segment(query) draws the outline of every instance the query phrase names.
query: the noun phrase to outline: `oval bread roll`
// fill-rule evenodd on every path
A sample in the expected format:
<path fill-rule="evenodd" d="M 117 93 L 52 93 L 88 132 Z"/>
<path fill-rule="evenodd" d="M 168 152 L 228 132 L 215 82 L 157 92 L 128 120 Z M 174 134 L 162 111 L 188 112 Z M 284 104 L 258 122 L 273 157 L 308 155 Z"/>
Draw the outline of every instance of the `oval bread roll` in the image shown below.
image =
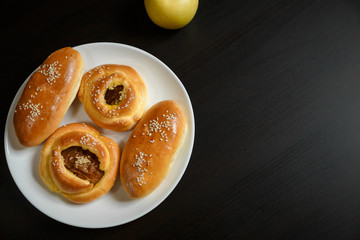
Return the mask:
<path fill-rule="evenodd" d="M 85 110 L 94 123 L 103 128 L 115 131 L 125 131 L 133 128 L 142 116 L 146 106 L 147 98 L 147 89 L 141 77 L 133 68 L 124 65 L 106 64 L 97 67 L 85 73 L 82 79 L 78 96 L 83 105 Z"/>
<path fill-rule="evenodd" d="M 72 123 L 59 128 L 47 139 L 42 150 L 39 168 L 41 178 L 50 190 L 57 192 L 61 194 L 73 202 L 78 203 L 86 203 L 95 200 L 108 192 L 113 186 L 119 170 L 120 154 L 120 150 L 117 144 L 111 139 L 102 135 L 94 128 L 83 123 Z"/>
<path fill-rule="evenodd" d="M 13 122 L 16 134 L 20 143 L 25 146 L 34 146 L 40 144 L 58 128 L 69 107 L 75 98 L 80 85 L 81 78 L 83 73 L 84 65 L 83 60 L 80 53 L 70 47 L 67 47 L 56 51 L 49 56 L 31 76 L 24 89 L 16 107 L 14 113 Z"/>
<path fill-rule="evenodd" d="M 133 198 L 140 198 L 146 196 L 155 190 L 165 178 L 169 170 L 175 154 L 181 146 L 186 130 L 186 119 L 181 109 L 175 101 L 167 100 L 158 103 L 151 107 L 144 115 L 132 132 L 126 144 L 124 149 L 120 166 L 120 172 L 121 182 L 126 192 Z"/>

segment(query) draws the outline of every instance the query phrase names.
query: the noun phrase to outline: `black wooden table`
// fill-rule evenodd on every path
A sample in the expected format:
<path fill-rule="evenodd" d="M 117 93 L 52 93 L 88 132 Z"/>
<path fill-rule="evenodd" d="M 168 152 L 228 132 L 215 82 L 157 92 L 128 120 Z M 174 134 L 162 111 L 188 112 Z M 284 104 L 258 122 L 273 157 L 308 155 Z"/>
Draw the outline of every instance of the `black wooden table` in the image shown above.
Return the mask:
<path fill-rule="evenodd" d="M 166 200 L 145 216 L 124 225 L 102 229 L 78 228 L 61 223 L 45 215 L 30 204 L 17 187 L 9 172 L 3 149 L 0 170 L 0 218 L 0 235 L 2 239 L 59 239 L 77 238 L 84 239 L 284 239 L 360 239 L 360 2 L 348 0 L 229 0 L 223 1 L 201 0 L 196 17 L 186 28 L 173 31 L 161 29 L 152 23 L 147 16 L 142 1 L 103 1 L 97 0 L 79 1 L 8 3 L 2 8 L 1 51 L 3 68 L 1 86 L 3 98 L 1 131 L 4 132 L 7 111 L 18 89 L 31 72 L 52 52 L 63 47 L 95 42 L 111 42 L 127 44 L 145 50 L 161 60 L 175 72 L 187 90 L 193 105 L 196 128 L 194 149 L 187 169 L 179 184 Z"/>

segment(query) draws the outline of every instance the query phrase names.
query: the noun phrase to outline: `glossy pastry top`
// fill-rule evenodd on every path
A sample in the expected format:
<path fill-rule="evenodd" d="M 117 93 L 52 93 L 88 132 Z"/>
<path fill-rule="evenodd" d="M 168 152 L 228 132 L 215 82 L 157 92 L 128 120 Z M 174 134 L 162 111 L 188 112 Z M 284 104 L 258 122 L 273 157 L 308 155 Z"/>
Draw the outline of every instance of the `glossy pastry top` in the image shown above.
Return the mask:
<path fill-rule="evenodd" d="M 45 143 L 42 151 L 39 169 L 43 181 L 52 191 L 59 192 L 72 201 L 78 203 L 83 203 L 91 201 L 105 194 L 113 185 L 118 172 L 120 157 L 120 150 L 117 144 L 111 139 L 102 135 L 94 128 L 82 123 L 73 123 L 64 126 L 56 130 Z"/>
<path fill-rule="evenodd" d="M 21 144 L 28 146 L 34 146 L 39 144 L 44 141 L 47 137 L 57 129 L 67 110 L 76 96 L 80 83 L 83 72 L 84 64 L 80 53 L 69 47 L 67 47 L 56 51 L 49 56 L 31 76 L 24 89 L 15 109 L 13 121 L 16 134 Z"/>
<path fill-rule="evenodd" d="M 142 79 L 135 69 L 125 65 L 105 64 L 97 67 L 85 73 L 82 79 L 78 97 L 83 104 L 86 111 L 89 116 L 98 126 L 115 131 L 125 131 L 134 127 L 141 117 L 145 109 L 147 100 L 147 92 L 146 87 Z"/>
<path fill-rule="evenodd" d="M 183 141 L 186 130 L 186 119 L 179 105 L 173 101 L 168 100 L 157 103 L 147 111 L 134 129 L 124 149 L 120 169 L 120 175 L 123 187 L 130 196 L 138 198 L 143 197 L 149 194 L 157 188 L 166 176 L 170 168 L 176 152 L 180 149 Z"/>

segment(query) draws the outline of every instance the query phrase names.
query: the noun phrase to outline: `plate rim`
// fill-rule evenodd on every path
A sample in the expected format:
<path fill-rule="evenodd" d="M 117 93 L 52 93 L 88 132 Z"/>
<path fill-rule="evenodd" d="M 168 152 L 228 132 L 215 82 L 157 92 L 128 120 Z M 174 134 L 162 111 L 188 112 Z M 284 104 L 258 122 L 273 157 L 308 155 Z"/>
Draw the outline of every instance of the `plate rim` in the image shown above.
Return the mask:
<path fill-rule="evenodd" d="M 150 58 L 171 74 L 185 93 L 186 97 L 186 101 L 190 108 L 188 109 L 190 117 L 187 122 L 191 124 L 190 132 L 188 127 L 187 134 L 190 134 L 190 139 L 189 150 L 186 154 L 186 162 L 181 171 L 176 178 L 176 181 L 171 186 L 153 206 L 136 214 L 130 218 L 124 220 L 120 219 L 116 222 L 109 224 L 84 225 L 62 220 L 43 210 L 37 204 L 33 202 L 34 200 L 30 198 L 23 192 L 21 184 L 18 182 L 19 180 L 15 178 L 9 163 L 10 154 L 9 143 L 9 125 L 12 121 L 11 117 L 13 116 L 12 110 L 16 104 L 15 100 L 21 93 L 20 91 L 26 83 L 33 72 L 31 72 L 18 89 L 11 103 L 7 114 L 4 132 L 4 146 L 6 161 L 9 170 L 12 178 L 25 199 L 31 203 L 31 205 L 47 216 L 61 223 L 82 228 L 104 228 L 118 226 L 135 220 L 147 214 L 159 206 L 173 191 L 179 183 L 183 176 L 187 168 L 190 161 L 194 146 L 195 140 L 195 121 L 194 112 L 189 94 L 181 81 L 173 71 L 162 61 L 150 53 L 137 47 L 126 44 L 113 42 L 95 42 L 91 43 L 86 43 L 72 47 L 76 50 L 79 48 L 83 48 L 96 46 L 101 47 L 101 45 L 105 46 L 120 47 L 129 49 L 133 51 L 138 52 Z"/>

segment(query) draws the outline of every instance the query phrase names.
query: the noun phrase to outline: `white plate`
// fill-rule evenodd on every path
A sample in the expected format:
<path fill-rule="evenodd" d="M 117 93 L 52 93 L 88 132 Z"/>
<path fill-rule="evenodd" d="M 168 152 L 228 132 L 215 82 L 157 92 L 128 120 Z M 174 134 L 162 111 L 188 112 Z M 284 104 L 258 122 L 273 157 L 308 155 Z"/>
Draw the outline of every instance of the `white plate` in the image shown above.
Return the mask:
<path fill-rule="evenodd" d="M 14 98 L 7 117 L 4 139 L 7 162 L 13 178 L 20 190 L 29 201 L 43 213 L 54 219 L 67 224 L 80 227 L 93 228 L 109 227 L 123 224 L 136 219 L 149 212 L 160 204 L 172 191 L 180 180 L 189 162 L 193 146 L 195 128 L 193 110 L 189 97 L 183 85 L 174 73 L 162 62 L 145 51 L 127 45 L 112 43 L 93 43 L 73 47 L 82 54 L 85 64 L 85 72 L 98 65 L 110 63 L 128 65 L 136 69 L 146 83 L 148 90 L 149 107 L 162 100 L 169 99 L 176 100 L 183 109 L 188 121 L 188 129 L 184 143 L 167 177 L 155 191 L 143 199 L 132 199 L 127 196 L 121 185 L 119 177 L 109 193 L 90 203 L 81 205 L 73 204 L 58 194 L 51 192 L 43 183 L 39 175 L 38 167 L 40 155 L 43 144 L 29 148 L 25 148 L 19 143 L 15 134 L 12 122 L 14 109 L 22 92 L 26 82 L 29 78 L 24 82 Z M 60 125 L 75 122 L 86 122 L 95 127 L 103 134 L 115 140 L 122 150 L 131 132 L 117 133 L 101 129 L 93 124 L 85 112 L 80 102 L 76 99 L 72 105 Z"/>

